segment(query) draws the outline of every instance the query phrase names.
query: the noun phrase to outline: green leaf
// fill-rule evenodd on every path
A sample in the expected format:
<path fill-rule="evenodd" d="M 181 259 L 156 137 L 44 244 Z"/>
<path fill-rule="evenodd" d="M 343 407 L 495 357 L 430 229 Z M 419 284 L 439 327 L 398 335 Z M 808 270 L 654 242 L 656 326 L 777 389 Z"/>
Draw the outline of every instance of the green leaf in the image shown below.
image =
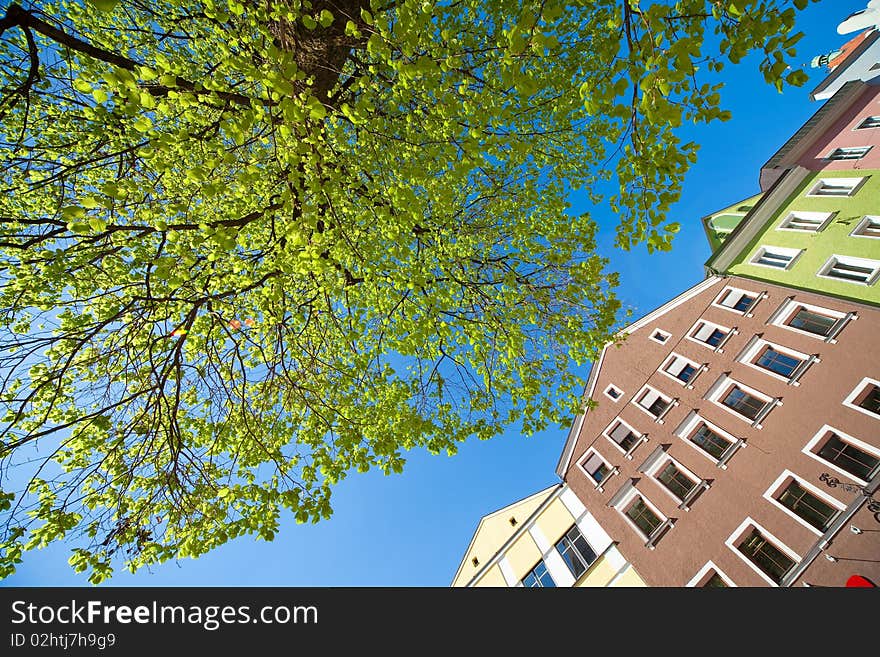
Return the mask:
<path fill-rule="evenodd" d="M 90 4 L 101 11 L 106 12 L 110 12 L 118 5 L 120 0 L 88 0 L 89 4 Z"/>

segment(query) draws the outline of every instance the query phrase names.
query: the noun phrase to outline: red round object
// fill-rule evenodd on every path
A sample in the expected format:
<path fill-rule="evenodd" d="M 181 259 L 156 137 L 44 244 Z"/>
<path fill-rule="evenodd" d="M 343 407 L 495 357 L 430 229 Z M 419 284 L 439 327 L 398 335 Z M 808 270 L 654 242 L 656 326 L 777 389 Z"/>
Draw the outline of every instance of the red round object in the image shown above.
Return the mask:
<path fill-rule="evenodd" d="M 876 585 L 866 578 L 862 576 L 858 575 L 853 575 L 848 578 L 846 583 L 846 587 L 875 587 Z"/>

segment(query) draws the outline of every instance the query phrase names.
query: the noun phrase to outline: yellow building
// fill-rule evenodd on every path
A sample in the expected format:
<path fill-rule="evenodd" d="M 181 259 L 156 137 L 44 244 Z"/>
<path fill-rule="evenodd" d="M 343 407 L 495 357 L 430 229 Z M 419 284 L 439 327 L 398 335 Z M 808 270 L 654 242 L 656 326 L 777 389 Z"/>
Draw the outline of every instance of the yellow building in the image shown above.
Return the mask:
<path fill-rule="evenodd" d="M 646 586 L 642 579 L 620 553 L 610 538 L 566 484 L 557 484 L 483 517 L 480 521 L 452 583 L 452 587 L 485 586 L 496 587 L 541 586 L 571 587 Z"/>

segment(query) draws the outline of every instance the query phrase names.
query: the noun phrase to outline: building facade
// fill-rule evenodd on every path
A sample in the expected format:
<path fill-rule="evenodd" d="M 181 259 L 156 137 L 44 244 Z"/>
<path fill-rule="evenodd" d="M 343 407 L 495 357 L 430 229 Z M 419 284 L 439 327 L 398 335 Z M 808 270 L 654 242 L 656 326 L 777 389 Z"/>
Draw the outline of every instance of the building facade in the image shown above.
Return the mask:
<path fill-rule="evenodd" d="M 453 587 L 620 587 L 645 586 L 644 582 L 621 554 L 608 535 L 567 486 L 557 484 L 483 517 L 480 521 L 470 544 L 452 582 Z"/>
<path fill-rule="evenodd" d="M 717 247 L 705 265 L 708 274 L 731 274 L 790 286 L 797 289 L 816 291 L 843 299 L 852 299 L 880 305 L 880 215 L 880 86 L 853 80 L 841 88 L 763 167 L 761 175 L 762 194 L 744 215 L 722 211 L 704 221 L 711 244 Z M 718 227 L 711 233 L 708 227 L 718 223 Z"/>
<path fill-rule="evenodd" d="M 841 586 L 855 573 L 880 584 L 880 506 L 874 501 L 880 478 L 880 364 L 874 354 L 880 310 L 867 305 L 744 278 L 712 276 L 624 330 L 626 341 L 606 346 L 591 373 L 585 395 L 597 404 L 575 419 L 556 470 L 648 585 L 655 586 Z"/>

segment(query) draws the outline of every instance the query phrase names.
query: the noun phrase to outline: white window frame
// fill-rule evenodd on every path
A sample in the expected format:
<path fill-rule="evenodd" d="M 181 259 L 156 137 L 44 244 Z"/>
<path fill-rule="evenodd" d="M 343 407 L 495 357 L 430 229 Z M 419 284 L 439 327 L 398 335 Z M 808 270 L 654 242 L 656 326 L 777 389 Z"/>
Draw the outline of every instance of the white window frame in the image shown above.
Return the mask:
<path fill-rule="evenodd" d="M 661 523 L 658 528 L 667 522 L 668 518 L 665 514 L 661 512 L 657 506 L 646 497 L 647 496 L 634 486 L 630 489 L 613 508 L 620 514 L 623 519 L 639 537 L 642 537 L 646 541 L 650 540 L 650 536 L 646 535 L 627 515 L 624 510 L 635 497 L 640 497 L 645 504 L 661 519 Z M 649 549 L 654 549 L 653 546 Z"/>
<path fill-rule="evenodd" d="M 865 157 L 870 152 L 873 147 L 872 145 L 866 145 L 864 146 L 852 146 L 838 147 L 833 149 L 826 155 L 824 159 L 832 161 L 846 161 L 859 160 Z M 847 157 L 844 155 L 856 155 L 853 157 Z"/>
<path fill-rule="evenodd" d="M 709 369 L 703 364 L 697 363 L 691 359 L 676 352 L 671 352 L 667 358 L 662 363 L 658 371 L 681 386 L 693 389 L 693 382 L 701 373 L 705 369 Z M 668 371 L 667 368 L 673 364 L 678 359 L 684 360 L 689 365 L 694 368 L 695 372 L 690 381 L 684 381 Z"/>
<path fill-rule="evenodd" d="M 804 251 L 804 249 L 797 249 L 767 245 L 761 245 L 749 261 L 751 265 L 777 270 L 790 270 Z M 782 267 L 761 263 L 757 261 L 768 254 L 775 255 L 777 254 L 784 257 L 789 257 L 788 262 Z"/>
<path fill-rule="evenodd" d="M 713 571 L 731 587 L 738 587 L 714 562 L 710 560 L 705 564 L 685 586 L 686 587 L 697 587 L 698 582 L 704 579 L 709 572 L 709 571 Z"/>
<path fill-rule="evenodd" d="M 655 327 L 651 332 L 649 339 L 661 344 L 665 345 L 668 340 L 672 334 L 661 329 Z M 655 337 L 658 333 L 664 336 L 662 341 Z"/>
<path fill-rule="evenodd" d="M 678 498 L 658 479 L 657 475 L 661 468 L 671 462 L 690 479 L 691 479 L 695 486 L 699 486 L 703 483 L 703 479 L 697 475 L 679 461 L 668 454 L 664 454 L 661 458 L 659 458 L 648 468 L 643 472 L 655 482 L 658 487 L 662 489 L 665 494 L 678 505 L 683 504 L 683 499 Z M 688 511 L 689 507 L 681 507 L 683 510 Z"/>
<path fill-rule="evenodd" d="M 584 464 L 593 456 L 598 457 L 608 469 L 610 473 L 603 482 L 607 482 L 610 478 L 619 473 L 619 469 L 615 466 L 611 465 L 609 461 L 594 447 L 590 447 L 578 461 L 577 464 L 583 474 L 586 476 L 588 481 L 593 484 L 598 492 L 604 492 L 604 487 L 601 482 L 596 482 L 592 475 L 585 469 Z"/>
<path fill-rule="evenodd" d="M 799 485 L 840 512 L 845 510 L 846 505 L 829 495 L 790 470 L 785 469 L 763 494 L 764 498 L 800 524 L 818 536 L 822 536 L 823 532 L 812 525 L 778 501 L 777 497 L 782 491 L 786 483 L 793 478 Z"/>
<path fill-rule="evenodd" d="M 843 405 L 866 415 L 876 420 L 880 420 L 880 416 L 865 409 L 855 404 L 855 400 L 867 385 L 872 384 L 880 387 L 880 380 L 869 377 L 864 377 L 854 389 L 843 401 Z"/>
<path fill-rule="evenodd" d="M 815 182 L 814 184 L 806 195 L 808 197 L 818 197 L 822 198 L 835 197 L 840 198 L 851 197 L 855 195 L 866 181 L 868 177 L 850 178 L 842 177 L 840 178 L 823 178 Z M 823 186 L 832 185 L 839 185 L 843 183 L 847 184 L 850 188 L 847 194 L 822 194 L 818 192 Z"/>
<path fill-rule="evenodd" d="M 752 420 L 745 416 L 739 413 L 722 402 L 722 398 L 734 387 L 738 387 L 753 396 L 765 401 L 765 405 L 773 402 L 774 406 L 782 405 L 782 401 L 778 398 L 772 397 L 727 375 L 723 375 L 708 391 L 705 398 L 727 412 L 757 429 L 761 429 L 763 421 L 772 410 L 771 408 L 760 420 Z"/>
<path fill-rule="evenodd" d="M 880 115 L 874 115 L 870 116 L 867 116 L 854 127 L 853 130 L 857 130 L 874 129 L 880 128 Z M 876 125 L 865 125 L 871 122 L 871 121 L 875 121 Z"/>
<path fill-rule="evenodd" d="M 876 223 L 880 224 L 880 216 L 876 215 L 865 215 L 849 235 L 853 237 L 865 239 L 880 239 L 880 235 L 869 235 L 861 234 L 858 232 L 862 230 L 870 223 Z"/>
<path fill-rule="evenodd" d="M 714 457 L 698 445 L 691 440 L 688 436 L 693 433 L 698 424 L 703 423 L 707 425 L 713 431 L 728 439 L 732 445 L 736 445 L 741 440 L 704 417 L 697 412 L 692 412 L 690 416 L 683 421 L 676 429 L 673 433 L 698 453 L 721 469 L 728 469 L 726 464 L 719 464 L 719 460 Z M 740 447 L 747 447 L 744 441 Z"/>
<path fill-rule="evenodd" d="M 778 587 L 779 585 L 771 579 L 741 551 L 737 547 L 736 543 L 742 540 L 747 531 L 753 528 L 758 529 L 760 533 L 773 543 L 775 547 L 787 555 L 797 564 L 802 563 L 802 557 L 795 552 L 779 539 L 751 517 L 747 517 L 725 541 L 725 545 L 729 548 L 755 572 L 765 581 L 771 586 Z"/>
<path fill-rule="evenodd" d="M 823 336 L 791 326 L 786 323 L 791 317 L 797 309 L 801 308 L 839 320 L 846 317 L 847 313 L 830 309 L 799 301 L 794 298 L 791 298 L 784 301 L 772 317 L 771 324 L 778 327 L 803 335 L 809 336 L 820 341 L 827 341 L 831 344 L 836 344 L 837 340 L 835 339 L 828 340 L 827 336 Z"/>
<path fill-rule="evenodd" d="M 833 212 L 797 211 L 790 211 L 775 230 L 783 231 L 805 233 L 817 233 L 823 230 L 831 220 L 837 213 Z M 805 220 L 817 220 L 820 222 L 815 229 L 792 227 L 791 223 L 800 219 Z"/>
<path fill-rule="evenodd" d="M 827 279 L 843 283 L 866 286 L 870 286 L 877 280 L 880 275 L 880 260 L 874 260 L 863 258 L 833 254 L 817 273 L 817 276 Z M 838 264 L 850 264 L 851 266 L 870 267 L 874 269 L 865 281 L 848 280 L 843 278 L 828 275 L 828 272 L 832 270 Z"/>
<path fill-rule="evenodd" d="M 698 332 L 698 327 L 702 328 L 702 324 L 716 329 L 724 331 L 727 335 L 722 340 L 726 340 L 731 333 L 735 334 L 739 331 L 734 327 L 729 327 L 710 321 L 704 319 L 700 319 L 691 326 L 686 335 L 687 339 L 708 349 L 719 353 L 723 353 L 723 348 L 719 348 L 693 337 L 694 333 Z"/>
<path fill-rule="evenodd" d="M 826 423 L 810 440 L 802 449 L 803 453 L 817 461 L 825 467 L 830 468 L 844 477 L 848 480 L 856 482 L 862 485 L 868 485 L 867 481 L 861 479 L 819 456 L 814 450 L 819 443 L 829 431 L 833 432 L 846 442 L 851 443 L 853 446 L 874 456 L 880 459 L 880 449 L 877 448 L 842 431 Z"/>
<path fill-rule="evenodd" d="M 725 310 L 741 316 L 752 317 L 754 309 L 766 295 L 766 292 L 759 292 L 731 286 L 725 286 L 723 290 L 716 296 L 711 305 Z M 721 300 L 727 297 L 728 293 L 741 293 L 755 298 L 755 300 L 747 311 L 743 311 L 737 310 L 730 306 L 722 305 Z"/>
<path fill-rule="evenodd" d="M 663 424 L 664 420 L 662 416 L 655 416 L 646 408 L 639 403 L 638 400 L 643 397 L 644 393 L 650 391 L 658 394 L 660 398 L 667 402 L 667 405 L 677 405 L 678 403 L 676 399 L 664 393 L 651 385 L 645 384 L 639 390 L 632 398 L 631 403 L 657 423 Z M 665 413 L 669 411 L 668 410 L 663 412 Z"/>
<path fill-rule="evenodd" d="M 611 437 L 611 430 L 618 423 L 622 424 L 640 439 L 645 433 L 639 431 L 619 416 L 614 418 L 602 433 L 613 446 L 619 450 L 622 454 L 627 455 L 627 450 L 625 449 Z M 628 458 L 632 458 L 630 454 Z"/>
<path fill-rule="evenodd" d="M 758 355 L 766 347 L 770 347 L 777 351 L 798 359 L 803 363 L 816 363 L 821 362 L 819 358 L 814 358 L 810 355 L 781 345 L 756 336 L 737 358 L 737 361 L 755 370 L 779 380 L 795 386 L 799 385 L 798 381 L 792 381 L 790 377 L 785 377 L 775 372 L 757 365 L 756 360 Z M 798 373 L 796 368 L 794 374 L 802 375 L 803 371 Z"/>
<path fill-rule="evenodd" d="M 602 393 L 616 403 L 624 396 L 624 392 L 618 387 L 613 384 L 609 384 Z M 612 389 L 616 390 L 620 394 L 616 398 L 608 392 Z"/>

